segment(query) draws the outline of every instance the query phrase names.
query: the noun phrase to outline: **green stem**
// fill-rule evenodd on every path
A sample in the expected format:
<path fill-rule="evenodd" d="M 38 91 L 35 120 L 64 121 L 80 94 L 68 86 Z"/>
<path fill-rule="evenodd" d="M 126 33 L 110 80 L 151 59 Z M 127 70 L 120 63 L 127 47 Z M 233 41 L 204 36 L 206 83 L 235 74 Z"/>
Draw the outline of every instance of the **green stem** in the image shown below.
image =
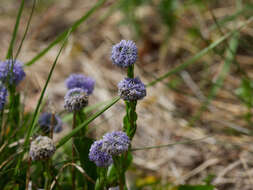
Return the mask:
<path fill-rule="evenodd" d="M 131 139 L 133 138 L 136 131 L 137 126 L 136 124 L 137 118 L 136 107 L 137 101 L 125 101 L 126 107 L 126 114 L 124 118 L 124 130 L 130 138 Z M 128 67 L 127 74 L 128 77 L 130 78 L 134 78 L 134 65 L 130 65 L 132 66 Z"/>
<path fill-rule="evenodd" d="M 43 164 L 44 164 L 44 169 L 45 183 L 45 190 L 50 190 L 51 175 L 50 172 L 50 160 L 46 160 Z"/>
<path fill-rule="evenodd" d="M 113 156 L 114 165 L 115 165 L 118 177 L 119 186 L 120 190 L 124 190 L 124 187 L 126 187 L 125 182 L 125 169 L 123 167 L 123 163 L 121 157 L 117 156 Z"/>
<path fill-rule="evenodd" d="M 128 67 L 127 72 L 127 76 L 130 78 L 134 78 L 134 65 L 132 65 Z"/>
<path fill-rule="evenodd" d="M 75 179 L 76 177 L 75 172 L 75 168 L 76 167 L 72 166 L 72 190 L 75 190 Z M 75 150 L 74 137 L 76 136 L 73 136 L 72 141 L 72 162 L 75 163 Z M 74 111 L 73 116 L 73 121 L 72 130 L 74 130 L 76 125 L 76 111 Z"/>
<path fill-rule="evenodd" d="M 106 178 L 107 168 L 101 168 L 103 167 L 99 168 L 98 167 L 97 172 L 99 175 L 96 181 L 95 188 L 95 190 L 104 190 L 106 186 Z"/>

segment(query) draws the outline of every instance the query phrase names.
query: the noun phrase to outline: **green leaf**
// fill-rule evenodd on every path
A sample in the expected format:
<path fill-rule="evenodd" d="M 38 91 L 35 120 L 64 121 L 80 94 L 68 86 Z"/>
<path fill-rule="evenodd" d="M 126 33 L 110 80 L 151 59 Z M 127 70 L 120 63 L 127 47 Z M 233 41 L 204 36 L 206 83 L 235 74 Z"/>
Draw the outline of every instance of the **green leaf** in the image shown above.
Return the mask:
<path fill-rule="evenodd" d="M 189 185 L 182 185 L 178 187 L 178 190 L 213 190 L 214 188 L 214 186 L 204 185 L 197 185 L 193 186 Z"/>

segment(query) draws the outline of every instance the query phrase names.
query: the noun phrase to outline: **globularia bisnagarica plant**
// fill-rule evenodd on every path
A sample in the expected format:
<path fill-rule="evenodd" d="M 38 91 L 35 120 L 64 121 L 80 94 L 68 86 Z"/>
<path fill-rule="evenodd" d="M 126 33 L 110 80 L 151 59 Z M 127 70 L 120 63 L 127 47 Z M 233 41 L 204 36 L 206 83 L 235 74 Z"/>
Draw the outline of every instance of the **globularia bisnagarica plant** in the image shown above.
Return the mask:
<path fill-rule="evenodd" d="M 174 144 L 135 148 L 131 145 L 137 129 L 137 114 L 136 109 L 138 102 L 147 95 L 146 88 L 152 86 L 173 74 L 180 72 L 229 38 L 236 39 L 241 29 L 253 20 L 251 17 L 243 24 L 212 43 L 188 60 L 145 85 L 134 73 L 134 67 L 138 59 L 138 51 L 135 43 L 130 40 L 123 40 L 112 46 L 111 55 L 111 62 L 116 66 L 120 67 L 127 75 L 118 84 L 118 95 L 107 102 L 100 102 L 94 105 L 88 105 L 90 96 L 94 94 L 95 81 L 92 77 L 86 76 L 81 73 L 73 73 L 65 80 L 66 92 L 64 99 L 64 105 L 61 112 L 54 111 L 47 106 L 46 91 L 57 64 L 59 56 L 67 44 L 69 36 L 99 8 L 108 0 L 99 0 L 81 17 L 60 34 L 46 47 L 29 61 L 25 63 L 17 59 L 22 50 L 22 46 L 27 34 L 36 5 L 37 0 L 33 0 L 33 6 L 20 45 L 16 40 L 22 14 L 26 1 L 21 0 L 15 24 L 6 57 L 1 59 L 0 66 L 0 189 L 7 190 L 24 190 L 39 189 L 50 190 L 54 189 L 91 190 L 124 190 L 131 189 L 127 186 L 126 173 L 131 165 L 133 158 L 132 151 L 166 147 Z M 25 72 L 27 66 L 32 66 L 52 48 L 60 43 L 60 49 L 54 61 L 51 65 L 48 76 L 38 99 L 35 109 L 31 111 L 24 111 L 25 104 L 30 103 L 21 96 L 25 95 L 24 88 L 17 88 L 28 79 Z M 90 137 L 90 123 L 119 101 L 125 101 L 125 114 L 118 126 L 123 126 L 121 130 L 108 132 L 97 140 Z M 56 140 L 55 135 L 64 130 L 69 121 L 73 128 Z M 123 1 L 124 5 L 131 2 L 139 6 L 142 1 Z M 113 10 L 120 5 L 115 2 L 113 6 Z M 13 51 L 17 47 L 17 52 Z"/>

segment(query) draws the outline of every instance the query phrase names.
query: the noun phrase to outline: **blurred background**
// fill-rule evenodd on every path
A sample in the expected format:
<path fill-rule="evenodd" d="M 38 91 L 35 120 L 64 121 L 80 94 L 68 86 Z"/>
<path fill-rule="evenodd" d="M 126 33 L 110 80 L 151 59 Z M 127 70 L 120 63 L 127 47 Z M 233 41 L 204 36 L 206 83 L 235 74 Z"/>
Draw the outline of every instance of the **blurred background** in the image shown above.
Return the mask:
<path fill-rule="evenodd" d="M 190 189 L 202 190 L 195 185 L 206 184 L 213 184 L 217 189 L 228 190 L 253 190 L 253 120 L 252 116 L 253 96 L 253 25 L 249 21 L 253 15 L 253 0 L 108 0 L 97 10 L 70 36 L 68 44 L 61 55 L 47 92 L 47 98 L 48 106 L 44 109 L 54 109 L 61 114 L 63 110 L 63 97 L 67 90 L 63 81 L 72 73 L 80 73 L 92 77 L 96 80 L 95 90 L 90 99 L 90 105 L 108 100 L 117 95 L 117 83 L 127 75 L 125 71 L 112 65 L 110 58 L 112 45 L 123 39 L 135 41 L 138 47 L 139 56 L 134 72 L 147 84 L 188 60 L 210 45 L 248 21 L 248 25 L 217 46 L 213 48 L 201 58 L 197 59 L 190 65 L 148 88 L 147 97 L 137 105 L 138 119 L 138 128 L 133 143 L 133 147 L 139 147 L 159 145 L 207 137 L 200 141 L 184 144 L 179 144 L 165 148 L 138 151 L 134 152 L 133 165 L 127 175 L 127 182 L 135 189 L 176 189 L 179 184 L 188 184 Z M 35 55 L 46 47 L 62 32 L 67 29 L 78 19 L 86 13 L 97 1 L 84 0 L 38 0 L 28 33 L 18 59 L 25 63 L 31 60 Z M 33 111 L 52 64 L 59 50 L 59 46 L 55 46 L 43 57 L 31 66 L 25 68 L 28 76 L 19 88 L 26 90 L 22 100 L 28 102 L 25 109 L 27 113 Z M 0 60 L 4 59 L 7 51 L 19 6 L 19 0 L 0 0 Z M 122 100 L 91 124 L 94 129 L 89 135 L 98 138 L 106 132 L 121 129 L 124 112 L 124 104 Z M 18 33 L 18 42 L 20 42 L 33 7 L 33 1 L 27 0 Z M 69 132 L 70 127 L 66 123 L 63 133 Z"/>

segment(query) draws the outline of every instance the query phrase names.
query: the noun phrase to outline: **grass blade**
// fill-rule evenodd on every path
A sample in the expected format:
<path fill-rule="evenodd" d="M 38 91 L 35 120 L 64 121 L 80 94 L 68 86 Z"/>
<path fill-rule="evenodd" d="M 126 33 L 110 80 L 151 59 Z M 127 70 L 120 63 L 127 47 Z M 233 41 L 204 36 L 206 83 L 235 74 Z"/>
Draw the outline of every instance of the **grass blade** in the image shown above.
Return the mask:
<path fill-rule="evenodd" d="M 33 4 L 31 12 L 26 26 L 24 35 L 23 36 L 20 44 L 15 57 L 14 60 L 16 60 L 22 48 L 23 44 L 24 41 L 27 35 L 29 27 L 30 27 L 31 22 L 32 18 L 35 8 L 36 4 L 36 0 L 33 0 Z"/>
<path fill-rule="evenodd" d="M 181 141 L 173 143 L 163 145 L 151 146 L 137 148 L 133 148 L 131 149 L 132 153 L 134 151 L 145 150 L 154 149 L 161 148 L 165 148 L 171 146 L 173 146 L 179 144 L 191 144 L 196 142 L 201 141 L 210 137 L 212 136 L 207 136 L 202 138 L 190 140 Z"/>
<path fill-rule="evenodd" d="M 34 128 L 36 124 L 35 122 L 38 115 L 38 114 L 40 107 L 42 101 L 46 90 L 52 75 L 57 62 L 60 55 L 64 47 L 71 32 L 72 31 L 69 31 L 61 47 L 60 51 L 59 51 L 55 60 L 51 68 L 47 79 L 42 91 L 38 102 L 34 113 L 33 116 L 31 124 L 28 129 L 24 144 L 23 148 L 23 152 L 19 159 L 18 163 L 15 170 L 15 173 L 17 173 L 19 169 L 20 163 L 23 157 L 24 153 L 28 147 L 30 137 Z"/>
<path fill-rule="evenodd" d="M 184 62 L 184 63 L 173 69 L 151 82 L 146 85 L 147 87 L 155 85 L 156 83 L 161 81 L 165 79 L 169 76 L 173 74 L 179 73 L 178 72 L 183 70 L 190 65 L 194 63 L 199 59 L 209 52 L 211 50 L 223 42 L 227 39 L 232 36 L 244 27 L 253 21 L 253 17 L 251 17 L 242 25 L 236 29 L 228 33 L 216 41 L 214 42 L 204 49 L 188 60 Z"/>
<path fill-rule="evenodd" d="M 60 34 L 56 38 L 53 42 L 52 42 L 44 49 L 33 58 L 24 65 L 29 66 L 33 64 L 43 56 L 53 47 L 64 39 L 67 35 L 69 31 L 74 32 L 87 18 L 107 1 L 108 0 L 99 0 L 90 10 L 89 9 L 85 15 L 84 15 L 71 26 L 70 29 L 66 30 Z"/>
<path fill-rule="evenodd" d="M 56 148 L 60 148 L 63 145 L 75 135 L 84 127 L 90 123 L 104 112 L 120 100 L 120 97 L 116 97 L 112 99 L 110 103 L 107 104 L 104 108 L 97 112 L 86 120 L 86 121 L 77 127 L 64 137 L 60 140 L 56 147 Z"/>
<path fill-rule="evenodd" d="M 90 112 L 103 106 L 112 101 L 110 100 L 106 100 L 108 101 L 104 101 L 96 103 L 96 104 L 85 107 L 84 110 L 85 114 L 89 114 Z M 73 114 L 71 113 L 66 115 L 62 118 L 63 123 L 64 122 L 67 122 L 72 120 L 73 116 Z"/>
<path fill-rule="evenodd" d="M 8 51 L 6 57 L 6 59 L 10 59 L 12 57 L 13 53 L 13 48 L 16 38 L 19 25 L 22 13 L 24 8 L 24 4 L 25 0 L 22 0 L 21 3 L 20 7 L 19 8 L 18 14 L 16 20 L 15 26 L 13 32 L 11 41 L 9 45 Z"/>
<path fill-rule="evenodd" d="M 216 80 L 213 84 L 207 98 L 202 105 L 201 108 L 193 118 L 191 122 L 190 121 L 191 125 L 197 120 L 198 120 L 202 113 L 206 108 L 211 101 L 217 94 L 219 90 L 223 85 L 223 83 L 225 79 L 229 72 L 230 68 L 234 61 L 239 41 L 239 32 L 237 32 L 229 42 L 228 46 L 226 50 L 226 59 L 224 64 Z"/>

